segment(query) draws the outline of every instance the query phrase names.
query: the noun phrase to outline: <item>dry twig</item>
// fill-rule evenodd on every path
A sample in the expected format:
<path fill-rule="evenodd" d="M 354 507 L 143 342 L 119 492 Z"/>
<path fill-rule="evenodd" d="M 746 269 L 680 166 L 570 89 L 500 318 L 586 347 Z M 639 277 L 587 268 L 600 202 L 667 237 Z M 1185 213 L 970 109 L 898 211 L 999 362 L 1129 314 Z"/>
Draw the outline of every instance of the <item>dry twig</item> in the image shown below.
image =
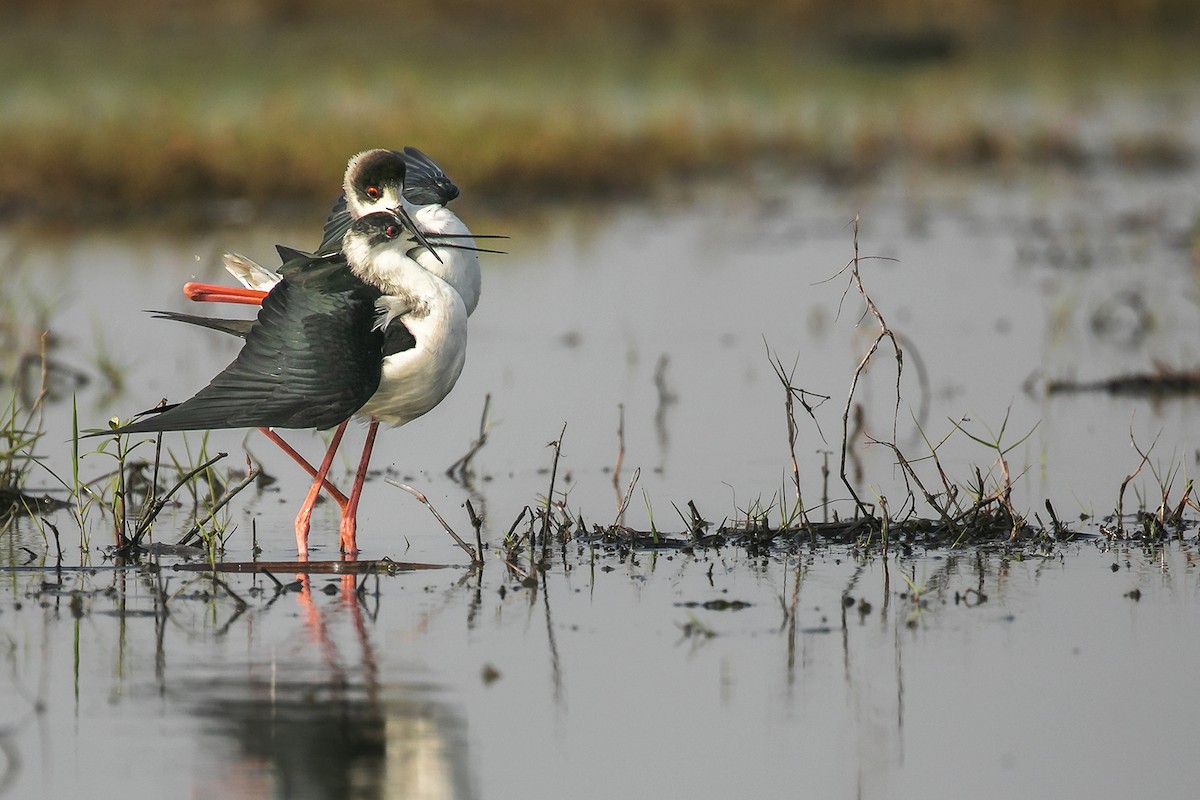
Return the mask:
<path fill-rule="evenodd" d="M 197 475 L 210 467 L 218 461 L 226 457 L 228 453 L 220 452 L 217 455 L 182 476 L 177 482 L 163 497 L 153 500 L 145 516 L 137 526 L 134 534 L 129 543 L 132 546 L 137 546 L 152 524 L 154 520 L 175 493 Z M 186 536 L 178 544 L 187 544 Z"/>
<path fill-rule="evenodd" d="M 872 315 L 879 324 L 880 330 L 870 347 L 855 369 L 843 414 L 843 434 L 840 471 L 842 480 L 854 500 L 858 511 L 869 518 L 872 514 L 853 487 L 846 472 L 849 436 L 849 422 L 855 393 L 860 379 L 880 345 L 886 339 L 890 341 L 896 356 L 897 371 L 896 380 L 896 402 L 893 422 L 892 441 L 895 441 L 900 400 L 900 385 L 903 368 L 903 353 L 896 338 L 863 285 L 859 269 L 860 262 L 868 258 L 879 259 L 883 257 L 861 257 L 859 246 L 859 226 L 860 218 L 857 214 L 853 222 L 854 240 L 854 256 L 847 266 L 851 275 L 851 283 L 858 291 L 866 306 L 866 312 Z"/>
<path fill-rule="evenodd" d="M 484 407 L 481 416 L 478 436 L 466 453 L 447 468 L 445 474 L 449 477 L 465 484 L 468 480 L 470 464 L 474 457 L 486 443 L 490 424 L 489 414 L 490 402 L 490 392 L 485 397 Z"/>
<path fill-rule="evenodd" d="M 401 483 L 390 478 L 385 478 L 386 482 L 411 494 L 428 508 L 446 532 L 453 538 L 456 543 L 471 558 L 473 566 L 479 564 L 481 555 L 476 553 L 453 529 L 433 506 L 424 494 L 409 485 Z"/>
<path fill-rule="evenodd" d="M 198 519 L 185 536 L 177 544 L 186 544 L 193 538 L 199 534 L 200 529 L 218 513 L 239 493 L 256 480 L 261 471 L 260 467 L 254 464 L 247 453 L 247 474 L 236 484 L 227 488 L 205 517 Z M 217 457 L 224 457 L 223 453 Z"/>

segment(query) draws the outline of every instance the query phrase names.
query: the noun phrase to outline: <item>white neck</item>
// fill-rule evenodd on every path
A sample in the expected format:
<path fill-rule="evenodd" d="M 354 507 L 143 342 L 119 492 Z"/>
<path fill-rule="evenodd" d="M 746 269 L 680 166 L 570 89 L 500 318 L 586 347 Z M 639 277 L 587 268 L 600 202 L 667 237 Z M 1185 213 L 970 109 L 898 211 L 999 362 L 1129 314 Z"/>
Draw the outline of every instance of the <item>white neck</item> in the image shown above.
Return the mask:
<path fill-rule="evenodd" d="M 353 273 L 366 283 L 375 286 L 386 295 L 403 298 L 412 310 L 418 313 L 425 301 L 433 292 L 432 281 L 438 280 L 407 255 L 407 242 L 401 238 L 371 248 L 351 236 L 351 241 L 346 243 L 345 255 Z"/>

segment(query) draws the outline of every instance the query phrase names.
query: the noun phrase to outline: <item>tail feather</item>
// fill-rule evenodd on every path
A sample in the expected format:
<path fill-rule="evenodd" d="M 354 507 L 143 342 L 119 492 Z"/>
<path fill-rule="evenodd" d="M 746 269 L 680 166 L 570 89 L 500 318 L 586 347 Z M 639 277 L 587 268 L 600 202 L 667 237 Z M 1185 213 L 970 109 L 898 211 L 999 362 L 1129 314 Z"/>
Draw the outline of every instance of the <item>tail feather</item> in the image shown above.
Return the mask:
<path fill-rule="evenodd" d="M 226 253 L 223 257 L 224 264 L 228 272 L 241 282 L 247 288 L 268 291 L 280 280 L 279 274 L 260 265 L 248 257 L 235 253 Z"/>
<path fill-rule="evenodd" d="M 244 338 L 255 324 L 255 320 L 213 318 L 176 312 L 150 310 L 155 318 L 165 319 L 208 328 Z"/>

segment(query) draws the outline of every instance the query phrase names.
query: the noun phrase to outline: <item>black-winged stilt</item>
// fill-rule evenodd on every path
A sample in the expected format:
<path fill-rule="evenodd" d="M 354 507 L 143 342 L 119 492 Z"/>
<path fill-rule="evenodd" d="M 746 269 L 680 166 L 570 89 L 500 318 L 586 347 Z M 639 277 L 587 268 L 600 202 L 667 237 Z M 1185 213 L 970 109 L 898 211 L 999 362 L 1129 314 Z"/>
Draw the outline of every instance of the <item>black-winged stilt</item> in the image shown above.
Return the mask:
<path fill-rule="evenodd" d="M 342 501 L 341 550 L 356 556 L 356 514 L 378 424 L 401 425 L 433 409 L 453 388 L 465 361 L 467 311 L 459 292 L 408 256 L 408 223 L 393 212 L 373 212 L 354 221 L 344 236 L 341 252 L 324 255 L 301 255 L 282 265 L 279 280 L 264 297 L 257 319 L 243 323 L 245 343 L 236 360 L 191 399 L 116 430 L 117 434 L 236 427 L 323 429 L 338 426 L 294 524 L 299 555 L 306 558 L 311 513 L 349 419 L 357 412 L 371 420 L 351 494 Z M 388 395 L 376 397 L 383 381 L 390 387 Z"/>

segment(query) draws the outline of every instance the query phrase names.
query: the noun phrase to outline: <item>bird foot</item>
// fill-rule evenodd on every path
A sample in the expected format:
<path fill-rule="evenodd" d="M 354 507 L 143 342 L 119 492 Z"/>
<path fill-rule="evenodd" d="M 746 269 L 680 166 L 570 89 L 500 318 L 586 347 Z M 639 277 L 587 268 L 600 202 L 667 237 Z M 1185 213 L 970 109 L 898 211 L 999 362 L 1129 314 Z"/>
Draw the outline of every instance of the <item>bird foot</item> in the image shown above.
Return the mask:
<path fill-rule="evenodd" d="M 297 547 L 298 560 L 305 561 L 308 556 L 308 539 L 310 527 L 310 514 L 305 514 L 303 510 L 297 517 L 295 523 L 295 531 Z"/>
<path fill-rule="evenodd" d="M 340 549 L 343 555 L 350 559 L 356 558 L 359 552 L 356 541 L 356 524 L 354 518 L 343 518 L 340 528 Z"/>

